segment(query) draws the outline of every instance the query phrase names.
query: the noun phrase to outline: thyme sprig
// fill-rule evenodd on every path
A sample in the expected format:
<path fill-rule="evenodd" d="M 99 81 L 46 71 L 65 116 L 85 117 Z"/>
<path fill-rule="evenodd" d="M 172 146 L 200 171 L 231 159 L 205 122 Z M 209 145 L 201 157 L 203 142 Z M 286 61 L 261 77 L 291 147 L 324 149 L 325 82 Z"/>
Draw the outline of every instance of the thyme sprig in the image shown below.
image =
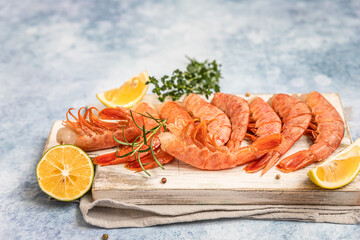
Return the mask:
<path fill-rule="evenodd" d="M 188 95 L 192 93 L 201 94 L 205 95 L 207 99 L 213 92 L 219 92 L 220 90 L 219 81 L 221 77 L 221 73 L 220 69 L 221 65 L 214 60 L 212 61 L 206 60 L 203 62 L 199 62 L 193 58 L 185 57 L 191 62 L 186 66 L 186 71 L 182 71 L 177 69 L 173 72 L 171 77 L 167 75 L 165 75 L 159 79 L 152 76 L 149 77 L 149 81 L 145 84 L 153 84 L 155 88 L 151 91 L 158 95 L 158 99 L 162 102 L 167 98 L 165 97 L 171 97 L 173 101 L 177 100 L 184 95 Z"/>
<path fill-rule="evenodd" d="M 130 155 L 135 157 L 136 161 L 137 161 L 144 172 L 149 176 L 151 176 L 144 167 L 149 163 L 145 164 L 141 163 L 140 153 L 142 153 L 150 151 L 156 163 L 163 169 L 164 169 L 163 165 L 159 161 L 156 156 L 153 149 L 153 144 L 154 138 L 157 132 L 160 132 L 162 128 L 166 131 L 168 131 L 166 127 L 167 119 L 161 119 L 153 117 L 150 113 L 146 112 L 146 114 L 137 113 L 144 117 L 152 119 L 159 124 L 149 130 L 146 130 L 144 123 L 142 127 L 137 124 L 134 118 L 132 110 L 130 110 L 130 113 L 132 120 L 136 126 L 141 130 L 142 134 L 136 137 L 133 142 L 127 142 L 124 132 L 124 126 L 123 129 L 123 134 L 124 142 L 116 138 L 115 135 L 113 137 L 116 142 L 124 146 L 131 146 L 131 151 L 123 155 L 118 155 L 118 152 L 115 152 L 116 157 L 123 158 Z M 145 146 L 148 148 L 141 149 Z"/>

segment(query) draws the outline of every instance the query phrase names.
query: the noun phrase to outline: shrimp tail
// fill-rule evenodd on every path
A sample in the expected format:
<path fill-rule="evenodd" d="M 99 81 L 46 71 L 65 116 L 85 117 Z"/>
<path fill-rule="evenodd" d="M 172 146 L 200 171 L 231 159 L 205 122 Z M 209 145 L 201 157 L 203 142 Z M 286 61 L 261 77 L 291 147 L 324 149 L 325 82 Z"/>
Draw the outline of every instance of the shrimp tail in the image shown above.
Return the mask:
<path fill-rule="evenodd" d="M 302 168 L 307 166 L 316 161 L 316 156 L 311 153 L 311 151 L 307 150 L 302 150 L 291 155 L 280 161 L 280 162 L 277 166 L 278 169 L 284 172 L 291 172 Z"/>
<path fill-rule="evenodd" d="M 151 154 L 150 154 L 146 156 L 142 158 L 141 157 L 141 162 L 143 165 L 144 169 L 148 170 L 149 169 L 155 168 L 159 166 L 157 162 L 155 160 L 153 155 Z M 161 150 L 157 150 L 155 154 L 157 159 L 162 165 L 166 164 L 170 162 L 174 159 L 174 157 L 167 153 Z M 126 168 L 130 170 L 135 170 L 133 171 L 138 172 L 142 171 L 142 169 L 139 162 L 136 160 L 134 161 L 128 162 L 125 166 Z"/>
<path fill-rule="evenodd" d="M 263 171 L 262 170 L 261 176 L 262 176 L 277 163 L 281 156 L 279 152 L 275 151 L 274 151 L 267 154 L 266 155 L 266 164 Z"/>
<path fill-rule="evenodd" d="M 250 145 L 240 149 L 238 153 L 237 154 L 237 165 L 240 165 L 253 161 L 267 153 L 275 149 L 281 144 L 282 140 L 281 134 L 272 134 L 258 139 Z"/>
<path fill-rule="evenodd" d="M 134 156 L 132 155 L 127 156 L 122 158 L 120 158 L 115 155 L 115 151 L 114 153 L 110 153 L 95 157 L 94 159 L 93 157 L 93 163 L 97 165 L 104 166 L 120 164 L 129 162 L 134 161 L 136 160 Z M 141 153 L 141 157 L 145 156 L 149 154 L 148 152 L 144 152 L 146 153 Z"/>
<path fill-rule="evenodd" d="M 116 159 L 117 158 L 115 154 L 115 152 L 111 152 L 113 153 L 109 153 L 98 156 L 93 158 L 93 163 L 97 165 L 102 165 L 106 163 L 108 163 Z"/>
<path fill-rule="evenodd" d="M 261 175 L 261 176 L 267 172 L 279 159 L 280 158 L 280 154 L 276 151 L 272 151 L 264 155 L 256 161 L 254 161 L 248 164 L 244 169 L 245 171 L 249 173 L 256 172 L 262 169 L 264 169 Z"/>

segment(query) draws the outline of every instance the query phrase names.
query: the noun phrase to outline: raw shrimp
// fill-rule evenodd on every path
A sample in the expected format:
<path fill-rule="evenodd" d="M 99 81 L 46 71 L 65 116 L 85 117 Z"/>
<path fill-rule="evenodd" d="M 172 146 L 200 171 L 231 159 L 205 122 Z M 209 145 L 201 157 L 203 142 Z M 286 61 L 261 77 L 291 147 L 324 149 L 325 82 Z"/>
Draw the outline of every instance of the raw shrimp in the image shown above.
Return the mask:
<path fill-rule="evenodd" d="M 129 155 L 125 157 L 120 158 L 115 155 L 122 156 L 132 151 L 132 148 L 128 146 L 120 146 L 118 150 L 114 152 L 98 156 L 93 159 L 94 164 L 101 165 L 101 166 L 112 165 L 123 163 L 128 163 L 127 167 L 133 170 L 139 170 L 136 168 L 140 168 L 140 166 L 136 159 L 134 155 Z M 164 164 L 169 162 L 174 158 L 166 153 L 163 153 L 159 147 L 160 146 L 160 142 L 156 134 L 153 138 L 153 150 L 156 156 L 159 155 L 158 159 L 160 163 Z M 148 163 L 144 167 L 145 169 L 149 169 L 158 165 L 150 153 L 152 151 L 147 151 L 145 152 L 139 152 L 138 156 L 141 160 L 142 163 Z M 136 107 L 136 111 L 145 115 L 148 114 L 155 118 L 159 118 L 159 117 L 156 111 L 146 103 L 142 102 Z M 143 117 L 142 121 L 144 126 L 147 131 L 157 126 L 158 124 L 153 118 Z M 112 110 L 106 113 L 110 119 L 116 116 L 117 112 Z M 140 150 L 144 150 L 148 148 L 145 144 Z M 140 137 L 137 142 L 144 141 Z"/>
<path fill-rule="evenodd" d="M 162 120 L 163 119 L 167 119 L 167 124 L 174 124 L 179 121 L 184 121 L 182 122 L 187 123 L 192 120 L 192 117 L 186 112 L 184 108 L 180 106 L 176 103 L 172 101 L 169 101 L 164 103 L 157 107 L 158 112 Z"/>
<path fill-rule="evenodd" d="M 118 164 L 125 163 L 129 163 L 125 166 L 133 170 L 137 170 L 141 167 L 135 158 L 133 154 L 122 158 L 118 158 L 115 153 L 120 156 L 128 153 L 133 150 L 129 147 L 121 146 L 118 151 L 102 155 L 94 158 L 93 160 L 94 164 L 101 165 L 101 166 Z M 167 123 L 174 123 L 180 121 L 185 124 L 193 119 L 191 117 L 184 109 L 174 102 L 169 101 L 164 103 L 157 107 L 159 113 L 162 119 L 167 119 Z M 155 135 L 153 142 L 153 149 L 157 158 L 161 164 L 169 163 L 174 157 L 164 152 L 159 148 L 160 144 L 159 138 Z M 139 156 L 143 164 L 145 169 L 153 168 L 158 166 L 149 151 L 145 152 L 140 152 Z M 153 109 L 138 105 L 136 109 L 144 113 L 145 111 L 155 118 L 159 118 L 158 113 Z M 143 122 L 144 120 L 145 128 L 148 130 L 158 125 L 158 123 L 152 119 L 144 117 Z M 142 149 L 143 150 L 147 148 L 147 146 L 143 146 Z M 156 155 L 159 154 L 159 157 Z M 142 139 L 138 140 L 141 141 Z"/>
<path fill-rule="evenodd" d="M 240 97 L 234 95 L 217 92 L 215 93 L 211 103 L 212 104 L 224 112 L 228 116 L 234 116 L 230 117 L 231 127 L 231 140 L 226 145 L 227 147 L 236 149 L 240 147 L 241 143 L 245 136 L 247 128 L 249 122 L 250 110 L 248 102 L 244 99 Z"/>
<path fill-rule="evenodd" d="M 262 174 L 269 170 L 280 158 L 284 154 L 290 149 L 293 145 L 303 134 L 308 127 L 311 119 L 311 115 L 309 107 L 305 103 L 299 99 L 295 97 L 284 94 L 278 94 L 268 101 L 270 105 L 281 118 L 283 124 L 281 133 L 283 140 L 278 148 L 266 154 L 259 159 L 255 161 L 248 164 L 244 169 L 247 172 L 254 172 L 264 168 Z"/>
<path fill-rule="evenodd" d="M 135 125 L 131 118 L 129 110 L 125 108 L 119 107 L 111 109 L 106 108 L 99 113 L 99 117 L 94 115 L 93 110 L 98 111 L 95 107 L 89 108 L 82 116 L 81 112 L 84 108 L 79 109 L 77 118 L 72 112 L 73 108 L 70 108 L 66 114 L 66 121 L 63 122 L 64 127 L 59 130 L 56 137 L 57 141 L 61 144 L 72 144 L 77 146 L 86 151 L 91 151 L 110 148 L 119 144 L 113 139 L 113 136 L 123 141 L 125 135 L 126 140 L 131 141 L 137 137 L 141 132 Z M 104 119 L 109 119 L 108 114 L 109 112 L 116 113 L 111 119 L 119 120 L 115 122 L 104 121 Z M 136 122 L 142 125 L 142 116 L 135 113 L 134 116 Z M 69 121 L 69 113 L 75 120 L 76 121 Z"/>
<path fill-rule="evenodd" d="M 272 109 L 270 105 L 265 102 L 262 98 L 256 97 L 251 101 L 250 106 L 250 120 L 248 126 L 248 132 L 245 136 L 245 138 L 255 142 L 259 138 L 269 135 L 281 132 L 282 123 L 276 112 Z"/>
<path fill-rule="evenodd" d="M 161 149 L 174 156 L 178 159 L 197 168 L 207 170 L 218 170 L 236 167 L 237 166 L 252 161 L 277 147 L 281 141 L 281 134 L 272 134 L 258 139 L 251 145 L 242 148 L 241 149 L 237 143 L 238 148 L 222 146 L 218 146 L 211 135 L 208 133 L 207 129 L 213 120 L 209 117 L 210 120 L 202 120 L 197 124 L 193 123 L 196 121 L 190 121 L 185 125 L 169 124 L 168 127 L 171 131 L 159 134 L 159 138 L 161 143 Z M 230 119 L 235 122 L 241 122 L 241 120 L 235 119 L 239 117 L 243 118 L 243 116 L 239 116 L 237 111 L 231 111 L 228 109 L 232 109 L 240 108 L 241 101 L 237 101 L 233 102 L 229 101 L 224 101 L 222 107 L 229 115 Z M 231 137 L 238 138 L 237 134 L 231 136 Z M 238 141 L 237 138 L 233 141 Z"/>
<path fill-rule="evenodd" d="M 303 150 L 293 154 L 280 161 L 280 163 L 276 166 L 282 171 L 287 172 L 291 172 L 305 167 L 316 161 L 321 161 L 327 157 L 338 148 L 344 135 L 345 130 L 344 123 L 341 117 L 334 107 L 319 93 L 315 91 L 308 94 L 305 94 L 299 97 L 311 108 L 312 118 L 307 133 L 311 136 L 315 143 L 307 150 Z"/>
<path fill-rule="evenodd" d="M 231 132 L 231 124 L 229 119 L 225 113 L 213 105 L 207 102 L 196 94 L 192 94 L 187 97 L 183 101 L 186 111 L 189 112 L 192 117 L 198 118 L 202 121 L 210 121 L 214 119 L 216 120 L 208 123 L 210 124 L 207 129 L 211 138 L 214 138 L 217 145 L 221 146 L 225 144 L 229 140 Z"/>

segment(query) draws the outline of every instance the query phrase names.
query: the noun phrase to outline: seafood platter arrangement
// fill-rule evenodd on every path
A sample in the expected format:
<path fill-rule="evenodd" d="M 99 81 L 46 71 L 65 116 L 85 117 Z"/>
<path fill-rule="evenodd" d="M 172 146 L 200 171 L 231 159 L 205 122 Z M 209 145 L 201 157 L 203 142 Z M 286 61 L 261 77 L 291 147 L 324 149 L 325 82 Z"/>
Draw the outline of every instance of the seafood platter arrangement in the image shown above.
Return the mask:
<path fill-rule="evenodd" d="M 229 94 L 220 92 L 217 84 L 219 77 L 216 73 L 216 63 L 201 63 L 191 60 L 192 65 L 212 70 L 215 75 L 199 76 L 203 79 L 212 79 L 214 93 L 207 91 L 197 91 L 205 88 L 178 82 L 182 79 L 177 75 L 177 81 L 171 85 L 188 86 L 189 91 L 179 94 L 160 94 L 166 87 L 158 86 L 155 78 L 147 76 L 146 71 L 130 80 L 121 87 L 96 95 L 104 105 L 80 108 L 76 114 L 71 107 L 66 114 L 66 120 L 54 122 L 45 148 L 45 152 L 37 167 L 38 184 L 44 192 L 59 200 L 69 201 L 80 197 L 91 189 L 93 199 L 111 199 L 133 204 L 316 204 L 339 205 L 360 205 L 360 179 L 356 177 L 360 168 L 360 141 L 352 142 L 339 95 L 335 93 L 321 93 L 317 92 L 290 94 Z M 146 93 L 149 82 L 155 85 L 152 95 Z M 164 85 L 174 79 L 161 79 Z M 136 96 L 131 98 L 128 93 L 132 93 Z M 190 80 L 183 77 L 182 81 Z"/>

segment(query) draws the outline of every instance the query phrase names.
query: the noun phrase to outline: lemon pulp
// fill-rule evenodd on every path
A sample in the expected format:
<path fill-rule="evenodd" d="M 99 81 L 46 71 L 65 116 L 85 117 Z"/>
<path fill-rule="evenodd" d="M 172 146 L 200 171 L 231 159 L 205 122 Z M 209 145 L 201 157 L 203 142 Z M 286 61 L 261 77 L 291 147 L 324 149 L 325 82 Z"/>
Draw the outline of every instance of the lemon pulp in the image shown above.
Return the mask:
<path fill-rule="evenodd" d="M 40 187 L 45 193 L 54 198 L 63 201 L 69 201 L 74 200 L 82 196 L 90 189 L 94 175 L 94 168 L 91 159 L 84 151 L 77 147 L 72 145 L 58 145 L 48 150 L 41 159 L 38 164 L 36 170 L 37 179 Z"/>
<path fill-rule="evenodd" d="M 134 105 L 140 101 L 144 96 L 148 90 L 148 86 L 146 83 L 149 79 L 148 75 L 146 71 L 145 71 L 134 77 L 125 82 L 121 87 L 113 89 L 97 94 L 97 97 L 102 103 L 108 107 L 115 107 L 117 106 L 130 107 Z"/>

